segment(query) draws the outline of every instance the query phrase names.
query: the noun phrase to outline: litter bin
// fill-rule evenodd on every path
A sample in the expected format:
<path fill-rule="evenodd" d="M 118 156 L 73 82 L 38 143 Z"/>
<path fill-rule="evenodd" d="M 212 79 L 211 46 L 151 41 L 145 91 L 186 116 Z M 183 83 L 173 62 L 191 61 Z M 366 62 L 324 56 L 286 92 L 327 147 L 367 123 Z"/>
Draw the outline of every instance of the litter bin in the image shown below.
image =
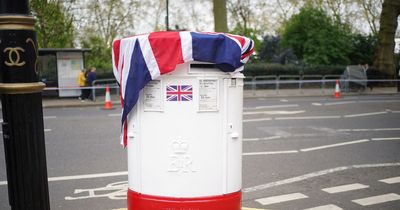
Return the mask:
<path fill-rule="evenodd" d="M 147 82 L 137 95 L 138 100 L 127 117 L 123 128 L 127 139 L 128 161 L 128 178 L 129 182 L 128 197 L 128 210 L 241 210 L 242 152 L 243 74 L 238 72 L 230 73 L 218 66 L 219 60 L 212 60 L 216 63 L 210 63 L 209 59 L 204 60 L 195 58 L 185 62 L 177 63 L 174 69 Z M 123 66 L 118 64 L 125 61 L 115 62 L 117 56 L 114 55 L 114 66 Z M 218 49 L 204 49 L 207 54 L 211 51 L 218 51 Z M 252 42 L 249 50 L 241 49 L 241 54 L 252 49 Z M 126 84 L 130 77 L 126 75 L 127 79 L 119 81 Z M 125 86 L 125 100 L 127 100 L 127 90 Z M 117 79 L 121 72 L 116 72 Z M 193 48 L 193 56 L 197 53 Z M 135 73 L 131 78 L 139 75 Z M 244 57 L 239 55 L 239 60 Z M 224 67 L 228 64 L 223 62 Z M 205 38 L 210 39 L 207 34 Z M 136 64 L 131 62 L 131 66 Z M 200 63 L 195 61 L 204 61 Z"/>

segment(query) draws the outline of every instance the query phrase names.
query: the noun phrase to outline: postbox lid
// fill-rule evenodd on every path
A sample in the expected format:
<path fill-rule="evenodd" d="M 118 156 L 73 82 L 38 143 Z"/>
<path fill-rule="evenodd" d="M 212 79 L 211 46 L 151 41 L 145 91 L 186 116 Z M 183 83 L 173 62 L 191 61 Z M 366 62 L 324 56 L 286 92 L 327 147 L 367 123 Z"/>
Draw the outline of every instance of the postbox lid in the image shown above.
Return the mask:
<path fill-rule="evenodd" d="M 121 89 L 121 99 L 123 110 L 121 121 L 122 121 L 121 145 L 127 146 L 127 117 L 129 113 L 135 105 L 139 97 L 139 93 L 149 81 L 153 80 L 164 74 L 174 71 L 178 64 L 195 61 L 213 63 L 219 69 L 224 72 L 229 72 L 233 73 L 243 70 L 243 66 L 248 60 L 250 56 L 253 52 L 254 44 L 252 40 L 242 36 L 220 33 L 179 31 L 165 31 L 161 32 L 156 32 L 114 40 L 112 54 L 114 76 L 120 85 Z"/>

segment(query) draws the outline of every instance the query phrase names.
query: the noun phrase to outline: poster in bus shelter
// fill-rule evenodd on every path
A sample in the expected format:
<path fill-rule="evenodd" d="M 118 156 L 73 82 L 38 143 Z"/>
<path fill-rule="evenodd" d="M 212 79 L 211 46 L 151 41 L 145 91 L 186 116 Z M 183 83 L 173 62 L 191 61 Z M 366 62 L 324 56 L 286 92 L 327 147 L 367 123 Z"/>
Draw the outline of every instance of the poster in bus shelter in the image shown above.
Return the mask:
<path fill-rule="evenodd" d="M 58 79 L 59 97 L 77 97 L 80 95 L 81 91 L 78 89 L 77 78 L 80 72 L 83 68 L 83 56 L 81 52 L 57 52 L 57 61 Z"/>

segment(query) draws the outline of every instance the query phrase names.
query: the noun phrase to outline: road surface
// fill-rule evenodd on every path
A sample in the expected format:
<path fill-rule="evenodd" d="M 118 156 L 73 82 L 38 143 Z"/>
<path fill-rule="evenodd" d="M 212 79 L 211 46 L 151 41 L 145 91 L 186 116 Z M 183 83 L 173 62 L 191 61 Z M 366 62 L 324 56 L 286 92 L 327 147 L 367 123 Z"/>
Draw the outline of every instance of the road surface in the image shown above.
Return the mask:
<path fill-rule="evenodd" d="M 244 100 L 243 123 L 243 206 L 256 209 L 400 209 L 400 95 L 376 95 L 347 97 L 337 100 L 326 97 L 258 98 Z M 83 107 L 81 108 L 50 108 L 44 110 L 45 131 L 51 207 L 55 210 L 94 209 L 117 209 L 126 208 L 127 167 L 126 160 L 126 151 L 119 145 L 120 117 L 120 109 L 105 111 L 97 107 Z M 4 149 L 1 143 L 0 148 L 0 209 L 11 209 L 8 205 Z"/>

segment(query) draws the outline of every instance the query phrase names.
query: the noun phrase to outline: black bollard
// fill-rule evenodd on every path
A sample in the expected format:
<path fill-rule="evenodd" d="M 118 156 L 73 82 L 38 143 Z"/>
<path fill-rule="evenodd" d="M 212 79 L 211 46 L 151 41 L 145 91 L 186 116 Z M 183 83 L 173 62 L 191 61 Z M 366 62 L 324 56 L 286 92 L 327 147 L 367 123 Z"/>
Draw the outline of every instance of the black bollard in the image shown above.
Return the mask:
<path fill-rule="evenodd" d="M 37 60 L 38 54 L 38 50 L 34 28 L 35 20 L 29 13 L 28 0 L 2 0 L 0 5 L 0 89 L 3 118 L 3 135 L 7 175 L 9 202 L 12 210 L 50 210 L 47 173 L 42 104 L 42 98 L 41 93 L 45 85 L 38 81 Z"/>

